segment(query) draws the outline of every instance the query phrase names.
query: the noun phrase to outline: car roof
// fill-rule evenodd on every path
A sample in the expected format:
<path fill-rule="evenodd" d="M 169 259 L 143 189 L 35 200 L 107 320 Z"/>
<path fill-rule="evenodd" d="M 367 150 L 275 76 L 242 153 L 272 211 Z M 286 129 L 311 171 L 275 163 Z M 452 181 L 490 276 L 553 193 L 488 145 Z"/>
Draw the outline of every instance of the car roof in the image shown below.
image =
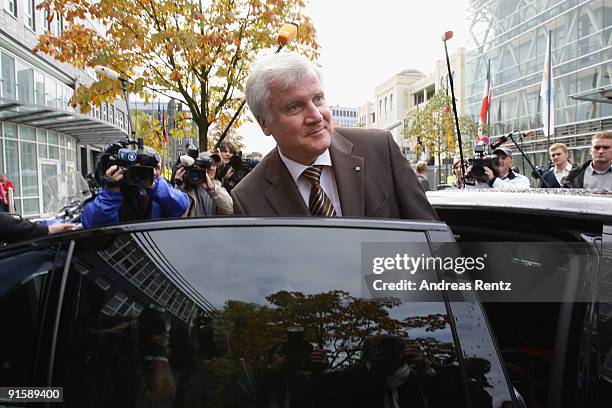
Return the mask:
<path fill-rule="evenodd" d="M 475 207 L 502 210 L 512 212 L 545 212 L 549 214 L 555 214 L 566 215 L 577 214 L 612 217 L 612 192 L 599 192 L 583 189 L 534 189 L 510 191 L 443 189 L 445 190 L 427 192 L 427 198 L 435 209 L 474 209 Z"/>

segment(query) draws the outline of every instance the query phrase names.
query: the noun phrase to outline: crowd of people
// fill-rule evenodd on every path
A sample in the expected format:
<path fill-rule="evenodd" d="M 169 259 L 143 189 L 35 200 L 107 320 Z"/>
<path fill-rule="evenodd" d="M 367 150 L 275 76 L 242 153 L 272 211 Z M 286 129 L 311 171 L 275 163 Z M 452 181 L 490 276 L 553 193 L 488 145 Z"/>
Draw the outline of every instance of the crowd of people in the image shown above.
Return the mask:
<path fill-rule="evenodd" d="M 388 131 L 356 128 L 333 128 L 330 110 L 326 101 L 320 69 L 304 57 L 290 53 L 273 55 L 263 59 L 254 67 L 247 81 L 245 92 L 249 107 L 265 135 L 273 137 L 277 147 L 261 160 L 242 156 L 232 143 L 222 143 L 220 150 L 180 156 L 170 181 L 161 177 L 160 156 L 154 150 L 144 147 L 153 175 L 146 184 L 135 185 L 126 182 L 126 168 L 118 164 L 101 166 L 99 159 L 95 178 L 99 185 L 98 193 L 84 208 L 81 220 L 84 228 L 130 221 L 167 218 L 226 215 L 281 216 L 338 216 L 373 217 L 436 220 L 438 216 L 426 198 L 425 191 L 430 189 L 425 161 L 417 163 L 415 173 Z M 591 159 L 581 165 L 570 163 L 567 145 L 557 142 L 550 147 L 551 168 L 539 175 L 541 188 L 561 187 L 612 190 L 612 130 L 594 134 L 591 143 Z M 490 161 L 464 163 L 462 172 L 460 159 L 454 162 L 453 171 L 456 176 L 454 187 L 502 190 L 530 189 L 530 180 L 513 166 L 513 151 L 504 145 L 493 149 Z M 27 224 L 26 220 L 9 220 L 1 215 L 4 239 L 19 223 L 23 239 L 71 229 L 45 229 Z M 15 188 L 5 175 L 0 175 L 0 211 L 8 212 L 8 191 Z"/>

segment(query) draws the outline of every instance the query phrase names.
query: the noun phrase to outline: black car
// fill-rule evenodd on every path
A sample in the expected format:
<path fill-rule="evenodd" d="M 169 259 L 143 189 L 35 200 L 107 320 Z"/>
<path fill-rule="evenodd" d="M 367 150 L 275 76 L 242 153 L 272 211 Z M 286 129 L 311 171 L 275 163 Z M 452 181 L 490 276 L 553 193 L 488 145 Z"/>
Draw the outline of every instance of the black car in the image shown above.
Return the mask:
<path fill-rule="evenodd" d="M 612 302 L 601 302 L 609 292 L 610 269 L 602 243 L 611 240 L 609 213 L 554 211 L 545 216 L 536 205 L 508 212 L 496 207 L 493 198 L 478 199 L 478 206 L 459 199 L 447 206 L 430 198 L 445 223 L 389 220 L 288 218 L 222 218 L 169 220 L 92 229 L 6 247 L 0 253 L 0 320 L 6 324 L 0 352 L 0 385 L 15 387 L 63 387 L 64 406 L 136 406 L 312 407 L 317 406 L 480 407 L 609 406 L 611 384 Z M 364 268 L 368 249 L 404 245 L 419 248 L 423 256 L 457 256 L 460 244 L 485 241 L 510 242 L 554 242 L 561 247 L 578 243 L 589 252 L 579 265 L 589 282 L 564 281 L 568 291 L 591 293 L 593 302 L 480 302 L 476 291 L 434 291 L 425 299 L 404 292 L 401 296 L 372 296 L 371 285 L 375 277 Z M 506 255 L 525 264 L 554 261 L 510 248 Z M 437 270 L 432 279 L 447 279 Z M 551 230 L 534 231 L 534 224 Z"/>

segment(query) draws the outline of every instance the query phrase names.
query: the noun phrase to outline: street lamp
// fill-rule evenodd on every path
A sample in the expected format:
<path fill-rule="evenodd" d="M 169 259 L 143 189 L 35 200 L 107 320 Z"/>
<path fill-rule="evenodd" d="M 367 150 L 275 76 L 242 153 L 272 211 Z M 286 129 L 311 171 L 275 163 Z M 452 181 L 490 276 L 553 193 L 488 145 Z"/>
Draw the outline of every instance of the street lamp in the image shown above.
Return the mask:
<path fill-rule="evenodd" d="M 453 79 L 449 56 L 446 42 L 453 37 L 453 31 L 446 31 L 442 36 L 442 40 L 444 44 L 448 73 L 451 91 L 452 103 L 455 122 L 457 133 L 460 154 L 461 168 L 462 179 L 465 180 L 464 165 L 463 167 L 464 160 L 460 130 L 455 98 L 454 89 Z"/>
<path fill-rule="evenodd" d="M 297 37 L 297 32 L 298 28 L 297 24 L 293 23 L 285 23 L 281 28 L 278 35 L 277 39 L 278 47 L 275 53 L 279 53 L 283 48 Z M 243 99 L 241 104 L 228 124 L 226 128 L 221 135 L 215 146 L 213 150 L 218 149 L 224 139 L 246 103 L 246 99 Z"/>

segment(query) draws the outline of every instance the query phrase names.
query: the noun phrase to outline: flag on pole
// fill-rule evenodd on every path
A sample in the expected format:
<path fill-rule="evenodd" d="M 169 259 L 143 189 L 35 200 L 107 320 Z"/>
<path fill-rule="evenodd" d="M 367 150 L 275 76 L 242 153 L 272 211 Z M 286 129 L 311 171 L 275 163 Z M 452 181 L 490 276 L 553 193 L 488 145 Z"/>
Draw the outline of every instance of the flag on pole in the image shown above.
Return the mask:
<path fill-rule="evenodd" d="M 542 98 L 542 118 L 544 135 L 549 137 L 554 135 L 554 85 L 552 68 L 551 47 L 551 33 L 549 32 L 547 49 L 545 57 L 544 67 L 540 93 L 540 97 Z"/>
<path fill-rule="evenodd" d="M 490 64 L 490 59 L 487 66 L 487 72 L 485 84 L 481 105 L 479 123 L 477 140 L 480 140 L 490 132 L 484 130 L 487 125 L 488 127 L 488 114 L 491 104 L 491 87 Z"/>

